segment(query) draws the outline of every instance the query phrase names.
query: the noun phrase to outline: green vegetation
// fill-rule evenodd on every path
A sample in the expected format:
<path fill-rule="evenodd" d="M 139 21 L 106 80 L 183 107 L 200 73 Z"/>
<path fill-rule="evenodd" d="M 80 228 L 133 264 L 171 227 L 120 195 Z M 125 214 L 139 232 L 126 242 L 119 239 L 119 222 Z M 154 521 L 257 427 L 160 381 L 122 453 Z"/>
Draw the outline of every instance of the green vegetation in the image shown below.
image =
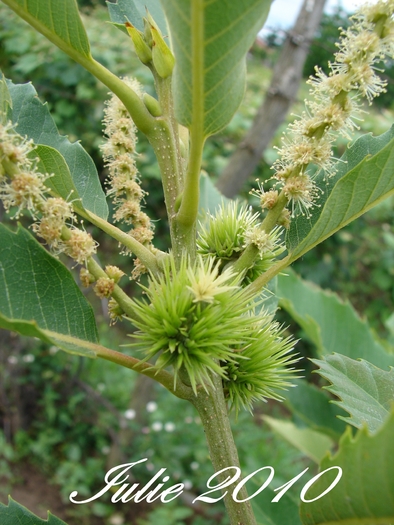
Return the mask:
<path fill-rule="evenodd" d="M 394 298 L 393 165 L 393 113 L 383 92 L 379 109 L 370 110 L 350 145 L 347 135 L 338 140 L 333 155 L 343 158 L 330 178 L 322 171 L 314 181 L 322 190 L 315 205 L 308 200 L 301 216 L 296 203 L 284 246 L 279 235 L 280 213 L 269 211 L 261 224 L 260 211 L 264 193 L 254 190 L 254 180 L 243 190 L 242 201 L 254 209 L 224 203 L 207 176 L 199 179 L 201 166 L 214 181 L 249 126 L 271 75 L 257 54 L 248 55 L 247 91 L 241 104 L 244 58 L 255 33 L 266 16 L 268 3 L 250 1 L 250 10 L 230 60 L 223 58 L 222 48 L 208 47 L 219 30 L 215 22 L 203 33 L 201 24 L 202 2 L 187 2 L 186 16 L 163 0 L 174 44 L 172 52 L 161 39 L 157 48 L 149 42 L 160 34 L 157 25 L 130 8 L 135 3 L 124 0 L 110 7 L 112 21 L 123 24 L 123 8 L 132 10 L 139 37 L 128 28 L 141 61 L 132 50 L 131 38 L 108 21 L 108 11 L 96 2 L 81 2 L 82 23 L 74 12 L 71 25 L 50 28 L 46 20 L 31 16 L 19 0 L 5 0 L 0 5 L 0 69 L 13 83 L 0 79 L 1 122 L 5 137 L 28 136 L 37 146 L 22 166 L 55 175 L 40 182 L 37 200 L 18 203 L 2 181 L 4 206 L 23 223 L 16 232 L 5 212 L 1 227 L 0 326 L 23 335 L 19 339 L 2 330 L 0 362 L 1 386 L 0 481 L 2 502 L 19 484 L 27 463 L 57 486 L 65 506 L 59 515 L 67 522 L 85 525 L 204 525 L 232 523 L 294 525 L 323 523 L 322 516 L 335 507 L 344 519 L 360 519 L 369 515 L 363 501 L 371 501 L 383 475 L 382 498 L 372 506 L 375 523 L 393 519 L 394 464 L 382 458 L 392 444 L 394 384 L 394 334 L 392 308 Z M 168 504 L 113 504 L 110 493 L 88 505 L 70 505 L 69 494 L 77 490 L 79 499 L 90 497 L 102 488 L 104 475 L 111 467 L 143 458 L 148 462 L 134 476 L 143 485 L 163 466 L 174 483 L 185 483 L 182 497 Z M 269 465 L 275 469 L 274 481 L 239 518 L 231 498 L 212 504 L 191 501 L 208 490 L 206 484 L 214 470 L 234 465 L 237 452 L 243 476 Z M 123 101 L 138 127 L 138 140 L 122 146 L 141 175 L 127 183 L 142 180 L 139 189 L 119 183 L 113 123 L 129 117 L 123 106 L 105 104 L 108 87 Z M 346 27 L 340 11 L 325 20 L 305 70 L 327 59 L 321 43 L 335 41 L 337 24 Z M 13 501 L 7 506 L 0 504 L 0 519 L 62 525 L 53 515 L 41 522 Z M 55 217 L 80 215 L 85 222 L 80 230 L 69 222 L 53 225 L 61 237 L 53 240 L 43 226 L 49 206 Z M 258 168 L 259 181 L 269 180 L 281 141 L 282 126 Z M 322 493 L 337 474 L 335 468 L 306 491 L 307 481 L 331 466 L 344 469 L 341 483 L 316 503 L 304 503 Z M 21 20 L 5 4 L 18 12 L 81 64 L 83 68 Z M 59 258 L 50 255 L 27 230 L 31 222 L 24 205 L 36 219 L 30 230 L 44 239 Z M 115 264 L 134 277 L 148 267 L 152 277 L 141 276 L 142 288 L 113 269 Z M 269 475 L 265 470 L 248 483 L 248 494 L 256 492 Z M 90 234 L 101 245 L 97 258 L 95 241 L 81 251 L 74 232 L 86 241 Z M 81 292 L 68 269 L 74 265 L 84 266 L 77 283 L 90 286 Z M 236 408 L 230 419 L 237 451 L 234 456 L 226 407 Z M 301 360 L 294 366 L 292 334 L 302 339 L 296 348 Z M 235 39 L 231 26 L 223 31 L 223 48 Z M 280 488 L 309 468 L 308 472 L 284 494 Z M 296 272 L 321 287 L 311 285 L 286 268 L 291 262 Z M 121 77 L 132 74 L 141 84 L 122 82 Z M 358 460 L 366 451 L 371 455 L 367 467 Z M 299 95 L 313 103 L 306 86 Z M 250 303 L 246 290 L 264 304 Z M 277 318 L 284 329 L 270 317 L 279 303 Z M 301 374 L 283 366 L 287 363 L 305 371 Z M 293 111 L 301 115 L 304 104 L 297 102 Z M 150 10 L 161 28 L 160 11 Z M 12 119 L 15 129 L 7 128 L 4 115 Z M 209 50 L 207 62 L 200 52 L 204 44 Z M 238 21 L 237 4 L 228 15 Z M 190 16 L 192 30 L 179 19 Z M 130 213 L 130 187 L 136 196 Z M 226 443 L 222 451 L 216 447 L 224 435 Z M 156 100 L 140 96 L 141 87 Z M 102 135 L 102 120 L 105 109 L 105 139 Z M 136 37 L 149 47 L 138 48 Z M 115 215 L 117 226 L 106 221 Z M 214 11 L 204 14 L 214 22 Z M 178 68 L 173 71 L 173 50 Z M 348 499 L 355 501 L 349 512 Z"/>

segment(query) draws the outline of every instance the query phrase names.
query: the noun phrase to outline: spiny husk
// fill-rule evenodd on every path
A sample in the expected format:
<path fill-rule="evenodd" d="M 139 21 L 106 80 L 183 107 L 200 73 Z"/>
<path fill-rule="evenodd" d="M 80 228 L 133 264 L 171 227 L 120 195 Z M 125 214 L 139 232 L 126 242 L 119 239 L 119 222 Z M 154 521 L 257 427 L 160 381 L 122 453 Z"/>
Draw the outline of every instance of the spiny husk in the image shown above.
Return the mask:
<path fill-rule="evenodd" d="M 174 367 L 176 378 L 180 369 L 185 368 L 195 393 L 199 384 L 206 386 L 211 383 L 210 373 L 225 377 L 225 369 L 218 362 L 228 363 L 235 359 L 234 347 L 247 343 L 250 339 L 243 318 L 249 308 L 245 293 L 241 288 L 233 283 L 218 286 L 213 301 L 197 301 L 191 289 L 193 284 L 186 257 L 181 261 L 180 268 L 176 268 L 172 257 L 164 266 L 164 273 L 159 277 L 151 276 L 149 287 L 144 288 L 149 301 L 136 300 L 134 325 L 139 329 L 133 336 L 138 340 L 134 345 L 144 351 L 148 359 L 158 356 L 156 366 L 163 368 L 170 366 Z M 198 258 L 196 264 L 192 266 L 194 275 L 204 270 L 212 275 L 214 269 L 211 261 Z"/>
<path fill-rule="evenodd" d="M 225 393 L 236 413 L 243 407 L 251 412 L 254 401 L 265 401 L 269 399 L 283 400 L 283 396 L 279 392 L 287 389 L 292 386 L 291 380 L 297 377 L 297 371 L 292 366 L 300 359 L 292 352 L 295 342 L 289 337 L 283 339 L 281 329 L 278 323 L 274 322 L 270 316 L 265 316 L 263 312 L 256 317 L 250 316 L 252 325 L 250 335 L 252 340 L 242 351 L 242 359 L 228 364 L 226 378 L 224 382 Z"/>
<path fill-rule="evenodd" d="M 213 256 L 224 266 L 230 262 L 235 262 L 250 242 L 251 232 L 260 230 L 259 213 L 254 213 L 250 207 L 244 206 L 239 207 L 238 202 L 232 201 L 221 205 L 215 215 L 210 215 L 205 223 L 200 225 L 197 243 L 198 253 L 205 257 Z M 244 286 L 269 269 L 275 259 L 286 249 L 280 239 L 280 233 L 279 229 L 274 229 L 269 235 L 272 247 L 271 249 L 261 250 L 252 268 L 247 271 L 243 280 Z"/>
<path fill-rule="evenodd" d="M 240 287 L 231 271 L 218 276 L 218 263 L 214 264 L 214 259 L 199 257 L 194 265 L 190 265 L 186 256 L 177 269 L 171 256 L 164 266 L 163 274 L 159 277 L 151 276 L 149 286 L 144 288 L 147 300 L 135 300 L 135 317 L 132 321 L 138 330 L 133 336 L 137 340 L 132 345 L 145 353 L 147 361 L 156 359 L 155 366 L 162 368 L 172 366 L 175 372 L 175 383 L 179 378 L 179 374 L 182 370 L 182 381 L 187 378 L 196 394 L 199 384 L 206 389 L 212 384 L 212 374 L 222 376 L 225 392 L 231 405 L 238 411 L 241 406 L 250 409 L 254 400 L 270 398 L 281 399 L 277 391 L 291 386 L 290 380 L 294 375 L 294 371 L 285 367 L 295 362 L 294 356 L 289 354 L 293 346 L 291 339 L 282 339 L 280 326 L 267 316 L 261 306 L 247 296 L 244 289 Z M 197 280 L 212 281 L 211 296 L 197 295 L 192 291 Z"/>

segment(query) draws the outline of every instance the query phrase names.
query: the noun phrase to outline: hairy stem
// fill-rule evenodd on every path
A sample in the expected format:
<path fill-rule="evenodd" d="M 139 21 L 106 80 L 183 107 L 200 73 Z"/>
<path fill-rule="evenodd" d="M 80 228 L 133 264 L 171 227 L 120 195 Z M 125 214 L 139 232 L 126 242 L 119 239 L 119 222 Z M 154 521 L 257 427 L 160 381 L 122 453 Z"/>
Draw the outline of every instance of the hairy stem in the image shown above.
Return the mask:
<path fill-rule="evenodd" d="M 163 114 L 156 119 L 157 123 L 152 132 L 148 137 L 156 155 L 160 167 L 164 194 L 169 223 L 173 254 L 176 260 L 180 260 L 182 254 L 185 250 L 190 253 L 194 253 L 194 240 L 188 244 L 185 240 L 185 235 L 177 220 L 177 209 L 182 195 L 185 175 L 185 166 L 186 162 L 182 155 L 179 136 L 179 126 L 176 120 L 174 110 L 174 103 L 172 93 L 172 78 L 168 77 L 164 79 L 159 76 L 153 67 L 151 68 L 155 80 L 155 84 L 161 109 Z"/>
<path fill-rule="evenodd" d="M 172 91 L 172 76 L 163 79 L 158 76 L 154 70 L 153 71 L 158 98 L 163 111 L 163 115 L 167 120 L 170 129 L 172 146 L 176 153 L 177 169 L 178 181 L 177 179 L 178 188 L 177 186 L 178 195 L 183 186 L 184 164 L 180 149 L 179 132 L 179 125 L 175 117 L 173 96 Z"/>
<path fill-rule="evenodd" d="M 267 214 L 260 228 L 269 234 L 277 224 L 277 222 L 284 208 L 286 207 L 288 200 L 283 191 L 282 191 L 279 196 L 276 204 Z M 259 255 L 259 249 L 251 243 L 244 251 L 237 261 L 233 264 L 232 268 L 236 273 L 240 273 L 244 270 L 251 268 Z"/>
<path fill-rule="evenodd" d="M 176 202 L 178 197 L 181 192 L 183 177 L 183 171 L 180 166 L 177 142 L 178 138 L 173 134 L 171 123 L 167 118 L 159 118 L 153 131 L 148 137 L 156 155 L 160 169 L 163 187 L 164 196 L 170 229 L 173 252 L 176 258 L 183 252 L 183 244 L 181 240 L 175 220 L 176 214 Z"/>
<path fill-rule="evenodd" d="M 265 218 L 262 223 L 261 227 L 266 233 L 270 233 L 277 224 L 279 218 L 282 212 L 288 203 L 288 199 L 283 191 L 279 195 L 277 201 L 275 205 L 267 214 Z"/>
<path fill-rule="evenodd" d="M 268 283 L 272 279 L 292 263 L 296 259 L 291 259 L 290 254 L 288 256 L 280 260 L 271 267 L 264 273 L 257 278 L 257 279 L 247 286 L 246 290 L 250 293 L 251 297 L 252 297 L 259 293 Z"/>
<path fill-rule="evenodd" d="M 158 369 L 149 363 L 141 361 L 135 358 L 113 350 L 98 345 L 95 349 L 97 357 L 107 360 L 145 375 L 153 379 L 161 384 L 173 394 L 182 399 L 190 399 L 193 394 L 192 389 L 191 389 L 179 381 L 174 389 L 174 379 L 173 375 L 166 371 Z"/>
<path fill-rule="evenodd" d="M 94 59 L 86 60 L 82 60 L 74 59 L 112 91 L 122 102 L 128 111 L 138 129 L 148 136 L 152 131 L 155 125 L 155 119 L 149 112 L 143 102 L 136 93 L 119 78 L 95 60 Z"/>
<path fill-rule="evenodd" d="M 156 257 L 152 252 L 138 241 L 129 235 L 113 225 L 89 211 L 82 212 L 79 208 L 76 212 L 85 217 L 93 224 L 116 240 L 124 246 L 140 259 L 143 264 L 154 274 L 158 275 L 159 269 Z"/>
<path fill-rule="evenodd" d="M 210 389 L 208 394 L 205 390 L 200 390 L 197 396 L 190 399 L 198 411 L 204 428 L 208 445 L 211 460 L 216 472 L 228 467 L 235 466 L 239 468 L 239 459 L 232 433 L 220 377 L 213 377 L 214 387 Z M 235 483 L 227 489 L 227 493 L 224 497 L 224 501 L 230 521 L 230 525 L 256 525 L 256 522 L 250 501 L 239 503 L 235 502 L 232 497 L 232 491 L 235 487 Z M 242 488 L 238 495 L 238 499 L 242 500 L 247 498 L 246 488 Z M 231 470 L 218 477 L 221 482 L 225 480 L 227 476 L 234 474 Z"/>

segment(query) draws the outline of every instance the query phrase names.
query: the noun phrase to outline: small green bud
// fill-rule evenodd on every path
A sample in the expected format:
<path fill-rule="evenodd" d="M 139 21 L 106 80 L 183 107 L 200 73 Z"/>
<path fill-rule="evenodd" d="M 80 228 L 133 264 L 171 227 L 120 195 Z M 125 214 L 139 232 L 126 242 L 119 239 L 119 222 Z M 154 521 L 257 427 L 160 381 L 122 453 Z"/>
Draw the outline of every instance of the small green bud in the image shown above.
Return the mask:
<path fill-rule="evenodd" d="M 153 38 L 152 55 L 152 60 L 155 68 L 157 72 L 161 78 L 166 78 L 171 75 L 175 64 L 175 60 L 174 56 L 169 48 L 165 42 L 159 30 L 152 26 L 151 25 L 151 30 Z"/>
<path fill-rule="evenodd" d="M 144 35 L 145 41 L 149 47 L 150 48 L 152 48 L 153 44 L 153 41 L 151 29 L 151 25 L 147 18 L 143 18 L 144 26 Z"/>
<path fill-rule="evenodd" d="M 126 29 L 132 40 L 137 54 L 139 58 L 143 64 L 147 64 L 152 61 L 152 53 L 150 48 L 145 41 L 143 33 L 138 30 L 128 21 L 125 23 Z"/>
<path fill-rule="evenodd" d="M 167 45 L 158 26 L 148 11 L 147 12 L 147 17 L 144 21 L 145 27 L 145 40 L 152 49 L 152 58 L 154 66 L 158 74 L 162 78 L 166 78 L 171 75 L 175 64 L 175 59 L 171 51 Z"/>
<path fill-rule="evenodd" d="M 144 23 L 144 28 L 145 36 L 147 43 L 149 39 L 149 45 L 151 49 L 153 46 L 153 36 L 152 29 L 155 29 L 162 37 L 162 33 L 158 25 L 148 10 L 147 8 L 146 10 L 146 18 L 143 19 Z"/>
<path fill-rule="evenodd" d="M 157 117 L 161 116 L 162 114 L 162 109 L 158 100 L 153 97 L 147 93 L 144 93 L 143 98 L 145 105 L 152 116 Z"/>

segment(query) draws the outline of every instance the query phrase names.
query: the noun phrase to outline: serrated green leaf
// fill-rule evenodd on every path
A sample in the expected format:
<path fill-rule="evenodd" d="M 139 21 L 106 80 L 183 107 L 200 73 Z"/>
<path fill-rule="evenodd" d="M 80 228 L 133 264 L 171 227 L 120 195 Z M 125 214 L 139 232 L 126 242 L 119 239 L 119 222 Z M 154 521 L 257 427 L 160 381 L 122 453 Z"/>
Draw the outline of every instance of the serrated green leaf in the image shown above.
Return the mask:
<path fill-rule="evenodd" d="M 345 430 L 345 423 L 337 418 L 345 413 L 334 404 L 330 402 L 331 400 L 327 393 L 304 380 L 296 380 L 292 382 L 296 385 L 291 391 L 291 395 L 286 397 L 285 404 L 297 418 L 311 428 L 327 435 L 336 440 L 338 440 Z"/>
<path fill-rule="evenodd" d="M 43 520 L 35 515 L 26 508 L 15 501 L 10 496 L 8 507 L 0 502 L 0 523 L 3 525 L 66 525 L 65 522 L 48 512 L 48 520 Z"/>
<path fill-rule="evenodd" d="M 26 136 L 39 146 L 48 146 L 53 149 L 40 147 L 36 150 L 44 166 L 47 166 L 49 173 L 54 173 L 48 185 L 57 191 L 61 191 L 60 196 L 69 200 L 80 198 L 85 209 L 106 220 L 108 216 L 108 208 L 105 195 L 102 189 L 95 164 L 88 154 L 79 143 L 71 143 L 68 138 L 60 135 L 46 105 L 41 103 L 34 88 L 31 84 L 22 84 L 16 85 L 8 81 L 8 87 L 13 106 L 11 119 L 20 135 Z M 75 192 L 70 195 L 72 189 Z M 58 151 L 57 155 L 53 150 Z"/>
<path fill-rule="evenodd" d="M 387 372 L 382 370 L 364 360 L 355 360 L 339 354 L 326 356 L 324 360 L 312 360 L 319 368 L 317 372 L 332 384 L 325 388 L 338 397 L 341 401 L 333 401 L 349 413 L 350 417 L 339 416 L 346 422 L 360 428 L 366 424 L 370 432 L 375 432 L 387 418 L 394 401 L 394 368 Z"/>
<path fill-rule="evenodd" d="M 167 34 L 167 27 L 164 13 L 159 1 L 160 0 L 118 0 L 115 2 L 108 1 L 106 2 L 111 20 L 114 23 L 120 28 L 120 23 L 123 30 L 125 27 L 124 25 L 127 19 L 140 31 L 144 31 L 144 27 L 143 18 L 146 17 L 146 9 L 147 9 L 159 27 L 163 34 Z"/>
<path fill-rule="evenodd" d="M 386 352 L 384 348 L 374 337 L 366 321 L 361 319 L 349 303 L 342 301 L 335 293 L 328 291 L 324 291 L 317 286 L 301 279 L 289 270 L 285 270 L 289 275 L 278 275 L 278 294 L 280 301 L 280 306 L 284 308 L 303 329 L 308 337 L 316 346 L 319 355 L 326 355 L 336 352 L 355 359 L 360 358 L 364 359 L 383 369 L 394 366 L 394 355 Z"/>
<path fill-rule="evenodd" d="M 189 128 L 196 125 L 204 136 L 212 135 L 224 127 L 231 119 L 243 98 L 245 82 L 245 61 L 246 55 L 258 31 L 262 28 L 270 8 L 271 0 L 192 0 L 184 0 L 180 2 L 173 0 L 161 0 L 171 32 L 171 40 L 176 61 L 173 77 L 173 86 L 176 115 L 180 123 Z"/>
<path fill-rule="evenodd" d="M 342 468 L 342 477 L 338 484 L 328 493 L 314 502 L 306 503 L 301 503 L 300 515 L 303 525 L 392 525 L 394 521 L 394 456 L 392 452 L 394 440 L 394 411 L 389 418 L 377 433 L 369 436 L 367 428 L 360 429 L 354 439 L 350 427 L 341 439 L 338 452 L 332 457 L 325 457 L 320 466 L 320 472 L 334 466 Z M 319 478 L 306 493 L 305 497 L 309 500 L 314 498 L 323 493 L 337 475 L 337 469 L 333 469 Z"/>
<path fill-rule="evenodd" d="M 79 14 L 76 0 L 1 0 L 17 13 L 22 18 L 44 35 L 61 49 L 75 58 L 75 54 L 81 55 L 86 58 L 90 58 L 90 47 L 86 32 L 83 25 Z"/>
<path fill-rule="evenodd" d="M 365 135 L 357 140 L 346 152 L 337 166 L 338 170 L 335 176 L 331 178 L 325 184 L 322 173 L 317 180 L 317 185 L 324 190 L 312 211 L 311 217 L 299 216 L 292 222 L 286 241 L 290 255 L 290 262 L 296 259 L 383 200 L 393 193 L 394 189 L 394 126 L 388 131 L 380 136 Z"/>
<path fill-rule="evenodd" d="M 315 430 L 306 427 L 302 428 L 297 427 L 293 422 L 289 421 L 281 420 L 267 416 L 263 416 L 264 421 L 268 424 L 271 429 L 280 435 L 280 436 L 315 462 L 319 463 L 329 450 L 333 447 L 334 443 L 328 436 Z"/>
<path fill-rule="evenodd" d="M 47 342 L 52 342 L 66 351 L 92 357 L 96 353 L 87 345 L 79 344 L 79 340 L 94 344 L 98 339 L 93 310 L 79 289 L 67 268 L 44 249 L 29 232 L 20 226 L 15 233 L 0 223 L 0 326 L 27 335 L 39 337 Z"/>

